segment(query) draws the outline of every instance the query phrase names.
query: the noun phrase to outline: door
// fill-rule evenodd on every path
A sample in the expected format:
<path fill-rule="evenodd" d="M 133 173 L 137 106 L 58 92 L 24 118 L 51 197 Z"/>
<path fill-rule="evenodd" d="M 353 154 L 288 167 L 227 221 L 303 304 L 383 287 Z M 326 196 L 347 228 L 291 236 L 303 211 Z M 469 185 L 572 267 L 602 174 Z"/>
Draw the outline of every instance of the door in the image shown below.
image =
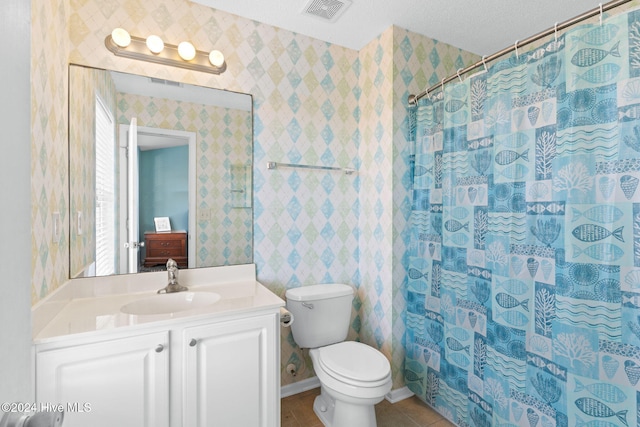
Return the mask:
<path fill-rule="evenodd" d="M 64 427 L 169 427 L 169 333 L 165 331 L 137 336 L 38 352 L 36 356 L 36 399 L 39 404 L 62 404 L 64 408 Z"/>
<path fill-rule="evenodd" d="M 130 123 L 127 141 L 127 169 L 128 173 L 127 186 L 127 204 L 128 208 L 127 215 L 127 233 L 128 273 L 135 273 L 138 271 L 139 259 L 139 211 L 138 206 L 139 186 L 138 163 L 137 123 L 137 119 L 133 117 Z"/>
<path fill-rule="evenodd" d="M 183 426 L 196 427 L 221 426 L 230 427 L 275 427 L 280 425 L 279 375 L 277 326 L 277 320 L 275 314 L 184 329 L 183 344 L 185 349 L 183 379 Z"/>

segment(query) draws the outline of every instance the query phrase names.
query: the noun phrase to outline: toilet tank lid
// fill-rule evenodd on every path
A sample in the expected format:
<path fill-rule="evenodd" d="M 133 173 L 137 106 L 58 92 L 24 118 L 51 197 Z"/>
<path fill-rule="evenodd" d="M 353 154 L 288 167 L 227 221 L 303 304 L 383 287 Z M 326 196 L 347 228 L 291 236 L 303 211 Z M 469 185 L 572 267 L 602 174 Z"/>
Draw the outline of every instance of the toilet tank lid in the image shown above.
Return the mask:
<path fill-rule="evenodd" d="M 287 299 L 295 301 L 307 301 L 353 295 L 353 289 L 351 286 L 344 284 L 320 284 L 314 285 L 304 286 L 287 290 L 285 294 Z"/>

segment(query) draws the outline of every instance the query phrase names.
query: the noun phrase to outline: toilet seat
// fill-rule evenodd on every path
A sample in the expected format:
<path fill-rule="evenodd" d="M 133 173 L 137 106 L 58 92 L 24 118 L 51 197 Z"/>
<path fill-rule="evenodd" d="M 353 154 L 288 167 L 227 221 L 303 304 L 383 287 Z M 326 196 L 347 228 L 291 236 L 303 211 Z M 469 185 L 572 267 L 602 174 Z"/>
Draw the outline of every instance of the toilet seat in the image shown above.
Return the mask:
<path fill-rule="evenodd" d="M 386 357 L 380 351 L 359 342 L 347 341 L 324 347 L 318 348 L 318 361 L 324 372 L 339 381 L 357 387 L 378 387 L 388 382 L 390 378 L 390 365 Z"/>

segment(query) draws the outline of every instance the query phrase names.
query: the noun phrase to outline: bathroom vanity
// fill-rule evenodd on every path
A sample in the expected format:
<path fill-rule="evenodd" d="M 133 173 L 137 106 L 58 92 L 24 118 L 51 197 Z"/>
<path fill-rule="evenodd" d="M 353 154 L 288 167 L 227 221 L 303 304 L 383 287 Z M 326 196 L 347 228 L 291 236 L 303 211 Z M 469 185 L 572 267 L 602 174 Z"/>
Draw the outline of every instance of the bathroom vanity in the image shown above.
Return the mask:
<path fill-rule="evenodd" d="M 42 304 L 34 308 L 36 375 L 36 398 L 38 403 L 63 404 L 65 409 L 64 427 L 85 426 L 202 426 L 275 427 L 280 425 L 279 310 L 285 303 L 255 280 L 255 265 L 181 271 L 180 282 L 190 288 L 186 292 L 158 295 L 154 292 L 166 284 L 166 272 L 107 278 L 113 284 L 108 287 L 97 277 L 90 291 L 74 280 Z"/>

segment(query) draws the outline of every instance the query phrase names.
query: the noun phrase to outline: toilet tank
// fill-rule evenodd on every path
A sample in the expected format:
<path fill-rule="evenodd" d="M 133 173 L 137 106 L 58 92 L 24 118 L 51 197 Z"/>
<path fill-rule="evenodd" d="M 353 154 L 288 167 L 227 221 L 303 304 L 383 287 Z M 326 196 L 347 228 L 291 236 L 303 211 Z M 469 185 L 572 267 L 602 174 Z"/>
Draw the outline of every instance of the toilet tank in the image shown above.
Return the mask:
<path fill-rule="evenodd" d="M 352 301 L 354 292 L 352 287 L 344 284 L 319 284 L 290 289 L 286 291 L 286 307 L 292 313 L 294 320 L 291 325 L 294 340 L 302 348 L 317 348 L 346 340 L 350 324 Z"/>

